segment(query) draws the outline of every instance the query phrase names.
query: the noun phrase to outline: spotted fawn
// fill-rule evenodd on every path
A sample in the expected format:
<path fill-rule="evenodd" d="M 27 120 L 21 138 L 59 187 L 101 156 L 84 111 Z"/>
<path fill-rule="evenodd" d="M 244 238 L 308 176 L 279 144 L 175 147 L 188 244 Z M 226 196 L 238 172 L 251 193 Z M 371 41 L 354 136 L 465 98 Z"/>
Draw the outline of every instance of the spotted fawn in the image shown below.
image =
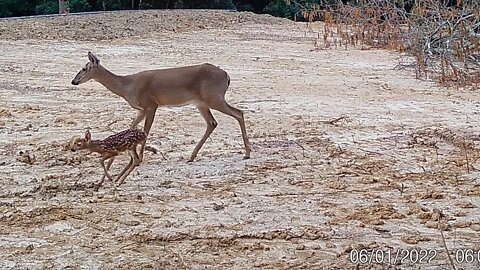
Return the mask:
<path fill-rule="evenodd" d="M 126 151 L 129 152 L 131 159 L 129 164 L 122 171 L 115 181 L 117 185 L 121 185 L 134 168 L 139 165 L 141 161 L 137 152 L 137 145 L 145 141 L 147 136 L 146 133 L 138 129 L 128 129 L 112 135 L 102 140 L 92 140 L 90 132 L 87 130 L 84 138 L 79 138 L 74 141 L 71 146 L 71 151 L 81 150 L 85 149 L 91 152 L 95 152 L 101 155 L 100 163 L 104 171 L 104 174 L 100 181 L 96 185 L 98 189 L 103 183 L 106 176 L 111 180 L 113 179 L 108 172 L 116 156 L 117 156 Z M 107 161 L 107 165 L 105 165 L 105 161 Z"/>

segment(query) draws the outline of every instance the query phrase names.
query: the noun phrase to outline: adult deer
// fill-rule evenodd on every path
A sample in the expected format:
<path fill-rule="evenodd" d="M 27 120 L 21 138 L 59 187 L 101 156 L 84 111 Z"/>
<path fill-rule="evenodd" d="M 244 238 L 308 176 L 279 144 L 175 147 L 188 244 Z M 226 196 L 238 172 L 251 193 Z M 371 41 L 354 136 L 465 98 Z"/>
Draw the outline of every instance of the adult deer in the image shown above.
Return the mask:
<path fill-rule="evenodd" d="M 89 61 L 78 73 L 72 81 L 72 85 L 79 85 L 92 79 L 100 83 L 112 92 L 122 97 L 134 108 L 138 110 L 138 114 L 132 123 L 130 128 L 134 128 L 145 118 L 144 132 L 148 135 L 155 117 L 156 110 L 160 106 L 180 106 L 191 104 L 196 106 L 207 124 L 207 128 L 203 136 L 194 149 L 188 161 L 192 162 L 207 139 L 216 127 L 217 123 L 209 109 L 213 109 L 235 118 L 240 125 L 245 151 L 245 159 L 249 159 L 251 150 L 245 127 L 243 111 L 229 105 L 225 100 L 225 95 L 230 83 L 230 78 L 224 70 L 210 64 L 205 64 L 166 69 L 148 70 L 125 76 L 118 76 L 109 71 L 100 64 L 100 60 L 92 53 L 88 52 Z M 139 156 L 142 161 L 146 140 L 142 142 Z"/>

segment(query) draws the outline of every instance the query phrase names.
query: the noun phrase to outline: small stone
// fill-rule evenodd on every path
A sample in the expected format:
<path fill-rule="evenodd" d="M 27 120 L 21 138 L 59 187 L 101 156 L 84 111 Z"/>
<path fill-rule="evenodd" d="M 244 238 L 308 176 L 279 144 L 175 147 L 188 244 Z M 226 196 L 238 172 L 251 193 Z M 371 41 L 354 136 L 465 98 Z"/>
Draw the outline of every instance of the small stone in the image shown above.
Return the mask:
<path fill-rule="evenodd" d="M 480 231 L 480 224 L 479 223 L 474 223 L 476 224 L 472 224 L 470 227 L 472 230 L 476 231 Z"/>
<path fill-rule="evenodd" d="M 425 224 L 426 227 L 428 228 L 432 228 L 437 229 L 438 227 L 438 222 L 436 221 L 429 220 L 431 221 L 427 221 Z"/>
<path fill-rule="evenodd" d="M 328 248 L 332 248 L 330 249 L 336 248 L 336 245 L 332 243 L 326 243 L 325 247 Z"/>
<path fill-rule="evenodd" d="M 298 245 L 294 248 L 297 250 L 305 250 L 305 245 L 303 244 L 299 244 L 301 245 Z"/>

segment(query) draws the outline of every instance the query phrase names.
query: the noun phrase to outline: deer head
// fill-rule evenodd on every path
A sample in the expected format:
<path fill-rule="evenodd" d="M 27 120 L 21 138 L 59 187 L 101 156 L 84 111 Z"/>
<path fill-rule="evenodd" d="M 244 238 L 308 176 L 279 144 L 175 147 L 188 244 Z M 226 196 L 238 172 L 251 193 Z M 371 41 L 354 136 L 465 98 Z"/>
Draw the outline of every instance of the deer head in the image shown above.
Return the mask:
<path fill-rule="evenodd" d="M 91 139 L 91 135 L 89 131 L 90 130 L 87 130 L 84 138 L 78 138 L 74 140 L 71 146 L 71 151 L 74 152 L 77 150 L 88 149 L 90 145 Z"/>
<path fill-rule="evenodd" d="M 74 85 L 78 85 L 86 82 L 94 78 L 95 73 L 96 73 L 100 63 L 100 61 L 93 53 L 89 52 L 88 51 L 88 56 L 89 62 L 80 70 L 72 81 L 71 83 Z"/>

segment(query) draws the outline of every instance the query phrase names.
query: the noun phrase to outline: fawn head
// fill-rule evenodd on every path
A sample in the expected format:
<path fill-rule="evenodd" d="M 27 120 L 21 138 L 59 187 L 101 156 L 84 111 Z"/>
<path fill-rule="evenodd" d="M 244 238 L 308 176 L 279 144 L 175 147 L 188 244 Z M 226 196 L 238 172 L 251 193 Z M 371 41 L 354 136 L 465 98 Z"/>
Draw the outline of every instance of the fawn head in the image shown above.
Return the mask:
<path fill-rule="evenodd" d="M 74 85 L 78 85 L 86 82 L 93 78 L 94 75 L 99 65 L 100 61 L 93 53 L 89 52 L 88 51 L 88 56 L 89 62 L 80 70 L 72 81 L 71 83 Z"/>
<path fill-rule="evenodd" d="M 80 150 L 89 148 L 91 140 L 91 135 L 89 131 L 87 130 L 84 138 L 78 138 L 74 140 L 71 146 L 71 151 L 74 152 L 77 150 Z"/>

